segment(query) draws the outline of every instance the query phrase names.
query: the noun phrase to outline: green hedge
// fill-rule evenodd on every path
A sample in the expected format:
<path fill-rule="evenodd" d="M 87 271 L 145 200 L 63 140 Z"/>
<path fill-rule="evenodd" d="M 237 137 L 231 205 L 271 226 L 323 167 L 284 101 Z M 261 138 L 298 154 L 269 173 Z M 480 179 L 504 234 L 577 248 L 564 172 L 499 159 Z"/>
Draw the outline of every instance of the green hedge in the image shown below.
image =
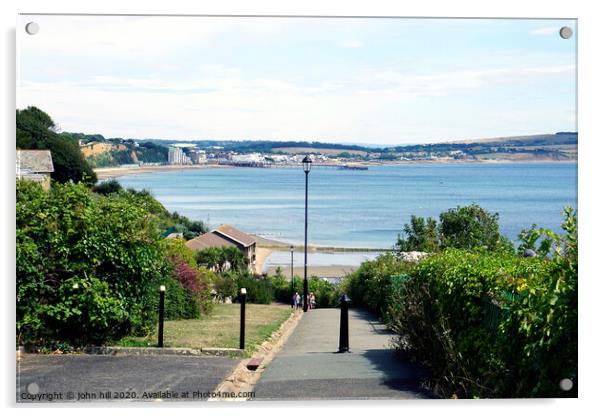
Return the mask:
<path fill-rule="evenodd" d="M 395 347 L 408 358 L 419 361 L 430 370 L 434 389 L 443 397 L 577 397 L 577 237 L 575 216 L 567 209 L 564 225 L 566 236 L 553 238 L 555 243 L 551 254 L 527 258 L 507 252 L 475 251 L 449 249 L 429 257 L 414 265 L 407 264 L 389 255 L 365 263 L 343 283 L 355 305 L 364 306 L 377 313 L 397 334 Z M 559 388 L 560 381 L 567 378 L 573 380 L 574 388 L 567 392 Z"/>

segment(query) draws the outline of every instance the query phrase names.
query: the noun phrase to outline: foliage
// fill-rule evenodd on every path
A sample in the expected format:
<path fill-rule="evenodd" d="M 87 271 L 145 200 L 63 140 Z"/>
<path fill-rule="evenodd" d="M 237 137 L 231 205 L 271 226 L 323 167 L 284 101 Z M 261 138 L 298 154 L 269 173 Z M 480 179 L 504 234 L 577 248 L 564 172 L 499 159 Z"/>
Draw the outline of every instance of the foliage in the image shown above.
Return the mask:
<path fill-rule="evenodd" d="M 275 292 L 274 287 L 268 279 L 256 278 L 247 273 L 239 276 L 237 280 L 239 294 L 241 288 L 246 288 L 247 292 L 247 300 L 249 303 L 264 304 L 269 304 L 275 299 Z"/>
<path fill-rule="evenodd" d="M 342 284 L 342 292 L 346 293 L 351 299 L 351 305 L 364 307 L 375 313 L 380 317 L 383 317 L 386 307 L 384 302 L 391 290 L 392 281 L 392 277 L 406 273 L 411 269 L 412 264 L 402 260 L 390 253 L 386 253 L 377 257 L 376 259 L 362 263 L 358 269 L 345 278 Z"/>
<path fill-rule="evenodd" d="M 190 318 L 209 313 L 213 306 L 210 287 L 216 275 L 207 269 L 197 267 L 195 253 L 180 239 L 162 239 L 161 234 L 173 216 L 146 191 L 120 190 L 113 192 L 92 192 L 82 184 L 56 184 L 46 193 L 38 184 L 20 179 L 17 183 L 17 330 L 18 342 L 32 345 L 82 345 L 105 342 L 128 334 L 145 333 L 153 327 L 157 319 L 158 287 L 162 284 L 166 286 L 166 319 Z"/>
<path fill-rule="evenodd" d="M 410 224 L 405 224 L 403 231 L 407 238 L 398 237 L 397 249 L 402 252 L 416 251 L 427 252 L 435 252 L 439 250 L 439 243 L 437 231 L 437 222 L 434 218 L 430 217 L 426 219 L 413 215 L 412 214 Z"/>
<path fill-rule="evenodd" d="M 473 249 L 483 247 L 490 250 L 497 249 L 501 238 L 498 221 L 499 214 L 495 213 L 493 215 L 475 203 L 467 206 L 454 208 L 448 210 L 440 215 L 439 234 L 442 248 L 450 248 Z"/>
<path fill-rule="evenodd" d="M 48 340 L 64 340 L 75 344 L 96 343 L 134 331 L 146 330 L 155 321 L 155 312 L 150 307 L 160 280 L 168 271 L 154 218 L 126 193 L 111 194 L 108 198 L 92 193 L 84 185 L 69 183 L 56 185 L 46 193 L 38 185 L 29 181 L 18 181 L 16 210 L 17 332 L 20 342 L 37 345 Z M 80 289 L 72 290 L 75 283 Z"/>
<path fill-rule="evenodd" d="M 536 224 L 533 224 L 531 228 L 523 230 L 519 233 L 518 237 L 521 242 L 518 248 L 519 254 L 523 254 L 528 250 L 534 250 L 539 256 L 546 257 L 552 252 L 554 245 L 558 245 L 560 243 L 558 235 L 548 229 L 538 228 Z"/>
<path fill-rule="evenodd" d="M 430 217 L 426 219 L 412 215 L 410 224 L 404 224 L 404 231 L 405 237 L 399 236 L 396 245 L 396 249 L 401 252 L 410 251 L 436 252 L 442 249 L 449 248 L 471 249 L 484 248 L 491 251 L 499 250 L 514 251 L 512 243 L 499 232 L 498 213 L 490 213 L 475 203 L 467 206 L 453 208 L 440 214 L 438 225 L 435 219 Z"/>
<path fill-rule="evenodd" d="M 313 276 L 308 279 L 308 291 L 314 293 L 316 300 L 316 306 L 320 308 L 338 307 L 339 299 L 341 293 L 338 285 L 317 277 Z M 274 300 L 288 304 L 292 304 L 292 295 L 296 292 L 303 294 L 303 277 L 295 276 L 294 286 L 282 276 L 272 276 L 267 278 L 273 288 L 274 296 Z"/>
<path fill-rule="evenodd" d="M 228 247 L 211 247 L 198 251 L 196 259 L 198 264 L 214 270 L 218 273 L 222 273 L 228 270 L 235 272 L 243 271 L 248 268 L 248 261 L 237 247 L 230 246 Z"/>
<path fill-rule="evenodd" d="M 227 298 L 234 299 L 237 295 L 238 284 L 237 283 L 236 276 L 232 274 L 218 274 L 214 281 L 214 289 L 219 299 L 223 301 Z"/>
<path fill-rule="evenodd" d="M 567 378 L 577 381 L 577 247 L 576 219 L 572 210 L 566 210 L 563 227 L 567 234 L 562 237 L 556 236 L 559 241 L 552 258 L 524 258 L 507 252 L 471 251 L 449 249 L 423 260 L 404 278 L 397 278 L 385 303 L 387 307 L 385 315 L 391 328 L 398 334 L 396 345 L 400 351 L 426 365 L 430 370 L 440 393 L 448 397 L 454 394 L 460 397 L 575 397 L 577 389 L 565 393 L 557 387 L 560 380 Z"/>
<path fill-rule="evenodd" d="M 78 142 L 67 135 L 57 134 L 58 128 L 49 115 L 35 107 L 27 107 L 25 110 L 16 110 L 17 142 L 17 149 L 47 149 L 51 151 L 54 168 L 51 177 L 60 182 L 72 181 L 76 183 L 82 181 L 88 184 L 94 184 L 97 179 L 96 175 L 84 158 L 79 148 Z"/>
<path fill-rule="evenodd" d="M 121 191 L 123 189 L 118 181 L 114 179 L 104 181 L 96 185 L 92 189 L 92 191 L 103 195 L 107 195 Z"/>

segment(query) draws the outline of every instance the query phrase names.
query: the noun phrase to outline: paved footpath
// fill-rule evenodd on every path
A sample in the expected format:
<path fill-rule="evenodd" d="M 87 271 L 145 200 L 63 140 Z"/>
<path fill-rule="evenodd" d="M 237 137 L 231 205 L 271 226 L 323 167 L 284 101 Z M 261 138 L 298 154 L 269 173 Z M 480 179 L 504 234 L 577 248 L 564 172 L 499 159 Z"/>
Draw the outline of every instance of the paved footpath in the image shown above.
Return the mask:
<path fill-rule="evenodd" d="M 74 354 L 62 355 L 25 354 L 17 367 L 17 401 L 23 403 L 45 403 L 49 401 L 66 402 L 88 401 L 105 402 L 113 400 L 140 401 L 149 401 L 161 398 L 161 394 L 179 394 L 177 398 L 164 396 L 163 400 L 208 400 L 207 393 L 212 392 L 223 379 L 238 364 L 239 360 L 223 357 L 161 355 L 157 356 L 118 356 Z"/>
<path fill-rule="evenodd" d="M 395 355 L 390 343 L 393 334 L 373 316 L 364 311 L 353 309 L 349 310 L 350 353 L 335 353 L 338 349 L 340 316 L 340 309 L 316 309 L 306 313 L 293 333 L 287 341 L 282 350 L 268 366 L 255 388 L 255 400 L 352 399 L 406 399 L 429 398 L 428 393 L 420 389 L 419 381 L 425 374 L 417 366 L 402 361 Z"/>

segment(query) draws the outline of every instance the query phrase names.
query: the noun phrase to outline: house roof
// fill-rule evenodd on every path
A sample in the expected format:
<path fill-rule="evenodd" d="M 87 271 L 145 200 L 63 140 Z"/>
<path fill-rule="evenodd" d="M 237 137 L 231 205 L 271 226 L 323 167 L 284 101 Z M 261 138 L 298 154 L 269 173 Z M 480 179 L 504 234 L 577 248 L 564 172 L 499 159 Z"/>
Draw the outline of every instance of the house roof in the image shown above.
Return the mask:
<path fill-rule="evenodd" d="M 217 233 L 237 242 L 245 247 L 251 246 L 256 243 L 256 239 L 252 236 L 241 231 L 228 224 L 224 224 L 212 231 L 212 233 Z"/>
<path fill-rule="evenodd" d="M 227 224 L 225 224 L 211 231 L 186 242 L 186 245 L 190 248 L 198 251 L 210 247 L 227 247 L 231 246 L 235 247 L 239 245 L 246 247 L 256 243 L 255 238 Z"/>
<path fill-rule="evenodd" d="M 50 173 L 54 171 L 51 153 L 49 150 L 16 150 L 16 167 L 18 172 L 45 173 Z"/>
<path fill-rule="evenodd" d="M 236 247 L 236 244 L 218 234 L 214 234 L 213 232 L 209 232 L 192 239 L 186 242 L 187 247 L 197 251 L 203 250 L 209 247 Z"/>

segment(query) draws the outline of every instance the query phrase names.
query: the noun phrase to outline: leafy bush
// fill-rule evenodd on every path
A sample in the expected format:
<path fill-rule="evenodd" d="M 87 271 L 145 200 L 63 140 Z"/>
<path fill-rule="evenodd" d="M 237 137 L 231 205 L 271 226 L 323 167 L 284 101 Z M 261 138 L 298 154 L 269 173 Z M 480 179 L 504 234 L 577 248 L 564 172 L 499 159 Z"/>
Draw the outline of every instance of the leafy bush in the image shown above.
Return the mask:
<path fill-rule="evenodd" d="M 198 251 L 196 257 L 197 263 L 207 268 L 216 270 L 216 272 L 221 273 L 229 270 L 233 272 L 246 271 L 248 266 L 248 261 L 236 247 L 208 247 L 208 248 Z"/>
<path fill-rule="evenodd" d="M 552 258 L 523 258 L 506 252 L 468 251 L 450 249 L 421 261 L 407 278 L 396 281 L 387 302 L 387 320 L 392 329 L 399 334 L 396 344 L 398 349 L 428 366 L 441 393 L 448 397 L 455 394 L 461 397 L 576 397 L 576 388 L 568 392 L 561 391 L 557 385 L 563 378 L 571 378 L 576 384 L 577 368 L 577 247 L 576 218 L 568 209 L 563 227 L 567 233 L 563 238 L 557 237 L 559 243 Z"/>
<path fill-rule="evenodd" d="M 406 273 L 411 269 L 412 264 L 402 260 L 390 253 L 378 256 L 375 260 L 363 262 L 358 269 L 345 278 L 342 284 L 342 291 L 346 293 L 351 299 L 351 305 L 364 307 L 382 317 L 386 309 L 386 305 L 384 301 L 387 297 L 391 290 L 392 281 L 392 277 Z"/>
<path fill-rule="evenodd" d="M 483 248 L 492 251 L 515 251 L 512 243 L 499 232 L 498 213 L 490 213 L 475 203 L 464 207 L 458 206 L 440 214 L 438 226 L 436 220 L 430 217 L 426 219 L 412 215 L 410 224 L 405 224 L 403 232 L 405 237 L 399 236 L 396 245 L 397 251 L 413 251 L 436 252 L 446 248 L 474 249 Z"/>
<path fill-rule="evenodd" d="M 247 302 L 259 304 L 270 304 L 275 298 L 275 294 L 274 287 L 269 279 L 255 278 L 249 275 L 242 275 L 237 279 L 238 289 L 238 293 L 240 293 L 240 289 L 244 287 L 247 291 Z"/>
<path fill-rule="evenodd" d="M 104 181 L 94 186 L 92 189 L 95 192 L 103 195 L 107 195 L 118 192 L 122 190 L 120 183 L 114 179 Z"/>
<path fill-rule="evenodd" d="M 439 241 L 437 231 L 437 221 L 433 218 L 430 217 L 425 220 L 423 217 L 412 215 L 410 224 L 405 224 L 403 231 L 407 238 L 398 237 L 397 246 L 398 250 L 404 252 L 414 251 L 429 252 L 435 252 L 439 250 Z"/>
<path fill-rule="evenodd" d="M 39 344 L 52 340 L 63 340 L 76 344 L 95 343 L 121 336 L 131 331 L 143 331 L 155 322 L 156 315 L 149 302 L 168 269 L 154 218 L 127 194 L 121 193 L 105 197 L 92 193 L 84 185 L 71 183 L 57 184 L 46 193 L 34 182 L 19 180 L 17 184 L 16 225 L 17 317 L 17 335 L 20 343 Z M 76 282 L 80 289 L 74 292 L 70 289 Z"/>
<path fill-rule="evenodd" d="M 313 276 L 308 279 L 308 293 L 313 292 L 316 299 L 316 306 L 320 308 L 338 307 L 339 299 L 341 293 L 338 285 L 317 277 Z M 288 304 L 292 304 L 292 295 L 296 292 L 303 294 L 303 277 L 295 276 L 294 287 L 292 287 L 291 282 L 286 280 L 283 276 L 272 276 L 267 279 L 271 284 L 274 289 L 274 300 Z"/>

